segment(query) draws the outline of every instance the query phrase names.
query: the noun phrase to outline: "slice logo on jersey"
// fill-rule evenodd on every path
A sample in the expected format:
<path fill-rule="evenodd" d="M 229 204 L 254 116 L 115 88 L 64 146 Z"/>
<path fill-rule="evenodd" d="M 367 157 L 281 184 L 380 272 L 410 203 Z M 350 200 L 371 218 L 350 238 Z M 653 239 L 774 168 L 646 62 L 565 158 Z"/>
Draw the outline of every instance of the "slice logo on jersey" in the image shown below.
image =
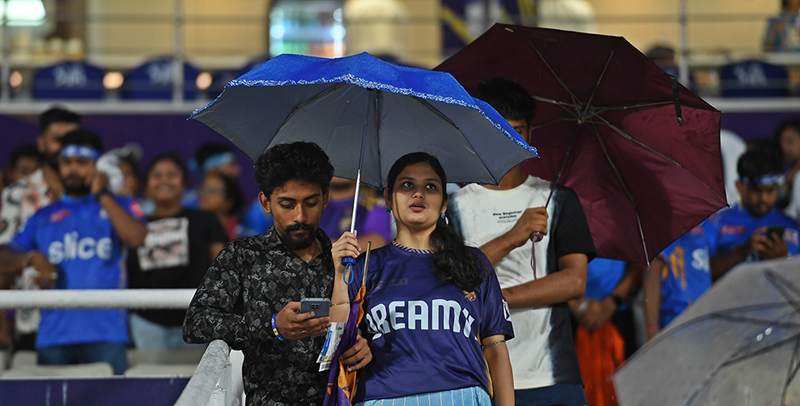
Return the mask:
<path fill-rule="evenodd" d="M 509 306 L 506 300 L 504 299 L 502 300 L 503 306 L 504 316 L 506 321 L 510 321 L 511 315 Z"/>
<path fill-rule="evenodd" d="M 63 241 L 54 241 L 50 243 L 47 252 L 49 261 L 55 265 L 67 260 L 73 260 L 77 259 L 84 260 L 88 260 L 96 257 L 106 261 L 112 257 L 113 244 L 111 238 L 105 237 L 96 240 L 91 237 L 80 238 L 78 232 L 71 232 L 64 234 Z"/>
<path fill-rule="evenodd" d="M 366 316 L 368 323 L 368 329 L 370 333 L 374 334 L 373 339 L 377 339 L 383 335 L 395 331 L 405 329 L 426 331 L 433 330 L 448 330 L 456 334 L 462 334 L 469 339 L 474 319 L 466 308 L 462 309 L 461 305 L 456 300 L 434 299 L 429 303 L 421 300 L 399 301 L 393 301 L 385 305 L 381 303 L 372 306 Z"/>
<path fill-rule="evenodd" d="M 723 235 L 738 235 L 746 233 L 746 227 L 744 226 L 730 225 L 722 225 L 720 229 L 720 233 Z"/>
<path fill-rule="evenodd" d="M 50 222 L 54 224 L 62 220 L 68 216 L 69 215 L 69 211 L 68 209 L 65 209 L 58 211 L 50 215 Z"/>
<path fill-rule="evenodd" d="M 463 291 L 465 294 L 465 298 L 470 301 L 474 301 L 477 297 L 474 291 L 472 292 Z"/>

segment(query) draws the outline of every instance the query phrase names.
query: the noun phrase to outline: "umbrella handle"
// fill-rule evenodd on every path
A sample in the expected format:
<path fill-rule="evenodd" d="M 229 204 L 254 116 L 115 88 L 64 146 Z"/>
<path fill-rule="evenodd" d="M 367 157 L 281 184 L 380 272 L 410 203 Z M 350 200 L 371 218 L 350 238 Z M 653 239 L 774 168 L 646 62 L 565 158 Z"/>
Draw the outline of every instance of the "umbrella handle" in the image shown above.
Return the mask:
<path fill-rule="evenodd" d="M 542 233 L 540 232 L 534 232 L 529 237 L 531 241 L 535 243 L 541 241 L 543 238 L 544 237 Z"/>
<path fill-rule="evenodd" d="M 344 257 L 342 260 L 342 264 L 345 265 L 345 271 L 343 274 L 343 279 L 346 284 L 349 285 L 351 284 L 354 278 L 353 274 L 354 266 L 356 259 L 352 257 Z M 348 269 L 350 272 L 350 277 L 348 281 L 347 274 Z"/>

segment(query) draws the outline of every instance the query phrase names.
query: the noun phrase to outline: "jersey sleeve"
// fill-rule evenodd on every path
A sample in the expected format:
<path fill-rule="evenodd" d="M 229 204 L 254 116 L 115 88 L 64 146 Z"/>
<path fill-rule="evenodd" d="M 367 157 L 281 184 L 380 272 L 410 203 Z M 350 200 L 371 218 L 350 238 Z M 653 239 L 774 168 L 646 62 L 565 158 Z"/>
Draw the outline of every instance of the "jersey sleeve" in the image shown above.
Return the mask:
<path fill-rule="evenodd" d="M 145 223 L 146 219 L 143 209 L 137 200 L 130 198 L 119 197 L 115 197 L 118 204 L 128 213 L 133 217 Z"/>
<path fill-rule="evenodd" d="M 493 267 L 486 256 L 479 249 L 474 249 L 486 272 L 486 276 L 480 287 L 481 298 L 483 307 L 482 313 L 483 317 L 480 323 L 480 334 L 481 338 L 497 335 L 503 335 L 506 340 L 512 339 L 514 336 L 513 326 L 510 320 L 510 311 L 503 295 Z"/>
<path fill-rule="evenodd" d="M 583 253 L 587 255 L 589 261 L 596 257 L 596 250 L 588 224 L 584 212 L 577 194 L 571 189 L 565 188 L 565 193 L 557 219 L 555 230 L 555 236 L 556 243 L 555 247 L 556 255 L 559 258 L 568 254 Z"/>
<path fill-rule="evenodd" d="M 7 247 L 18 252 L 25 252 L 37 249 L 35 236 L 36 226 L 39 216 L 35 214 L 27 220 L 27 221 L 20 230 L 16 233 Z"/>

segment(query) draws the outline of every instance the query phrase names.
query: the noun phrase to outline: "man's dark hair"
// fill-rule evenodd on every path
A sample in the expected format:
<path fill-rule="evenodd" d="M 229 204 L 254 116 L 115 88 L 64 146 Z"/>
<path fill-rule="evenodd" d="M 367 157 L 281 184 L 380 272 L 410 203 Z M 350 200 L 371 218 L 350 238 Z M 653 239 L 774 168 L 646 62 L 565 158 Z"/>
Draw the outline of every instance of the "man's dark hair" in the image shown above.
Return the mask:
<path fill-rule="evenodd" d="M 36 144 L 24 144 L 16 147 L 12 149 L 9 155 L 8 168 L 14 168 L 21 158 L 27 157 L 35 159 L 39 162 L 42 162 L 43 159 L 40 153 Z"/>
<path fill-rule="evenodd" d="M 492 78 L 492 79 L 481 81 L 476 86 L 473 96 L 486 102 L 492 106 L 501 116 L 508 120 L 525 120 L 529 126 L 532 122 L 536 112 L 536 105 L 535 101 L 528 91 L 518 83 L 502 78 Z"/>
<path fill-rule="evenodd" d="M 217 155 L 234 151 L 230 146 L 220 143 L 204 143 L 196 150 L 194 158 L 198 166 L 198 167 L 202 167 L 206 160 L 211 157 Z"/>
<path fill-rule="evenodd" d="M 775 129 L 774 134 L 775 140 L 780 141 L 780 136 L 782 132 L 789 128 L 793 128 L 799 132 L 800 132 L 800 117 L 792 117 L 781 121 Z"/>
<path fill-rule="evenodd" d="M 188 187 L 189 183 L 188 170 L 187 166 L 181 157 L 175 152 L 166 152 L 156 156 L 151 160 L 146 168 L 145 175 L 145 184 L 151 172 L 156 164 L 162 161 L 169 161 L 175 164 L 180 170 L 182 174 L 182 182 L 183 186 Z M 136 167 L 135 161 L 128 154 L 128 159 L 121 158 L 132 165 L 135 171 Z"/>
<path fill-rule="evenodd" d="M 59 140 L 63 148 L 69 145 L 88 146 L 100 152 L 103 150 L 102 139 L 96 132 L 85 129 L 78 129 L 64 135 Z"/>
<path fill-rule="evenodd" d="M 75 113 L 59 107 L 54 107 L 42 113 L 39 118 L 40 134 L 44 133 L 51 124 L 58 122 L 74 123 L 80 125 L 81 123 L 81 117 Z"/>
<path fill-rule="evenodd" d="M 768 145 L 757 145 L 746 151 L 739 159 L 737 163 L 737 172 L 740 178 L 746 178 L 752 180 L 756 180 L 766 175 L 779 174 L 783 174 L 782 158 L 779 150 Z"/>
<path fill-rule="evenodd" d="M 269 198 L 275 189 L 284 185 L 291 180 L 296 180 L 320 185 L 323 193 L 327 193 L 334 170 L 326 153 L 316 143 L 302 142 L 276 145 L 268 150 L 257 159 L 255 171 L 255 180 L 259 189 Z"/>

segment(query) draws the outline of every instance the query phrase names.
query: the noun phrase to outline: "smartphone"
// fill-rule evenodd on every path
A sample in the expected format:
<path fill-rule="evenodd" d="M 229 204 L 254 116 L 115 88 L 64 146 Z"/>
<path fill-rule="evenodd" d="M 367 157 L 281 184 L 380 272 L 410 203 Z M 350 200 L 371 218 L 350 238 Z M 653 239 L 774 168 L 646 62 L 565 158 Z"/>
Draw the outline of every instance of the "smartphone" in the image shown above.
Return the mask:
<path fill-rule="evenodd" d="M 779 238 L 783 238 L 783 235 L 786 227 L 782 225 L 771 225 L 773 226 L 768 226 L 765 233 L 768 238 L 773 238 L 771 237 L 774 233 L 775 236 Z"/>
<path fill-rule="evenodd" d="M 326 298 L 304 298 L 301 300 L 300 313 L 304 313 L 312 311 L 316 312 L 313 318 L 325 317 L 329 317 L 330 300 Z"/>

